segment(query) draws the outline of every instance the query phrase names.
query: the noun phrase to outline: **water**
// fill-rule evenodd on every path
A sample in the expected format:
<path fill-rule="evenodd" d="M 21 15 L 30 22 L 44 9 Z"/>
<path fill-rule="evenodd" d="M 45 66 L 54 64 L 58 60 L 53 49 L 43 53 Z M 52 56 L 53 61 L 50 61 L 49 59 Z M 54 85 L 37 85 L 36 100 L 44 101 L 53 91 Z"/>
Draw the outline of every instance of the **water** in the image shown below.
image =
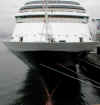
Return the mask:
<path fill-rule="evenodd" d="M 9 52 L 5 46 L 1 43 L 0 44 L 0 105 L 8 105 L 8 103 L 10 103 L 15 99 L 18 97 L 19 97 L 16 92 L 20 89 L 23 83 L 23 81 L 25 78 L 27 66 L 24 65 L 19 59 Z"/>
<path fill-rule="evenodd" d="M 33 93 L 37 92 L 36 91 L 32 89 L 36 86 L 37 89 L 37 85 L 39 88 L 40 86 L 35 80 L 34 82 L 33 74 L 34 76 L 33 70 L 30 70 L 24 63 L 11 53 L 9 52 L 5 46 L 1 43 L 0 44 L 0 105 L 19 105 L 23 103 L 21 102 L 26 103 L 28 104 L 26 105 L 31 105 L 33 100 L 32 99 L 33 96 L 36 100 L 37 102 L 42 99 L 40 98 L 36 99 L 37 95 L 35 95 L 35 98 Z M 88 105 L 96 104 L 100 104 L 100 89 L 93 87 L 91 82 L 86 80 L 87 83 L 88 81 L 88 84 L 86 84 L 79 82 L 78 85 L 74 84 L 76 86 L 68 88 L 66 91 L 68 91 L 70 93 L 72 88 L 77 88 L 80 90 L 76 92 L 78 97 L 77 97 L 76 101 L 73 99 L 69 101 L 75 102 L 72 104 L 75 105 L 81 105 L 90 104 Z M 76 93 L 72 95 L 75 96 L 76 96 Z M 84 76 L 86 75 L 81 74 Z M 40 91 L 39 91 L 40 93 L 42 92 Z M 23 104 L 25 105 L 27 104 Z"/>

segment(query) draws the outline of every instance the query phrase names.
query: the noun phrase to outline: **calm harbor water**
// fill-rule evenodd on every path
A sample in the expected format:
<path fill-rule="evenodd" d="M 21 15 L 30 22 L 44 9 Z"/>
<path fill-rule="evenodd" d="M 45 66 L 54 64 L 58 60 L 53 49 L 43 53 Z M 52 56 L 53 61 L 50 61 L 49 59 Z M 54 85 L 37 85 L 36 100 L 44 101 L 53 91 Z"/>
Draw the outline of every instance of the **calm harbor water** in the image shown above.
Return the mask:
<path fill-rule="evenodd" d="M 21 98 L 24 102 L 25 96 L 23 99 L 22 97 L 26 95 L 26 100 L 29 100 L 27 104 L 28 105 L 34 105 L 29 101 L 33 101 L 31 99 L 31 96 L 33 96 L 33 88 L 36 84 L 33 80 L 33 74 L 32 76 L 33 70 L 31 70 L 20 60 L 10 52 L 8 50 L 1 42 L 0 44 L 0 105 L 20 105 L 16 103 L 18 102 L 20 103 Z M 87 84 L 80 82 L 79 81 L 79 86 L 75 85 L 75 87 L 71 87 L 66 91 L 72 91 L 69 89 L 74 88 L 79 88 L 80 85 L 79 93 L 79 97 L 80 97 L 78 101 L 79 101 L 78 104 L 81 105 L 82 105 L 83 102 L 83 105 L 87 104 L 89 105 L 96 104 L 100 104 L 100 89 L 98 88 L 93 87 L 91 82 L 86 80 Z M 82 74 L 82 75 L 85 78 L 85 75 Z M 75 95 L 77 94 L 72 94 Z M 39 86 L 38 84 L 37 86 Z M 24 105 L 23 103 L 22 105 Z"/>

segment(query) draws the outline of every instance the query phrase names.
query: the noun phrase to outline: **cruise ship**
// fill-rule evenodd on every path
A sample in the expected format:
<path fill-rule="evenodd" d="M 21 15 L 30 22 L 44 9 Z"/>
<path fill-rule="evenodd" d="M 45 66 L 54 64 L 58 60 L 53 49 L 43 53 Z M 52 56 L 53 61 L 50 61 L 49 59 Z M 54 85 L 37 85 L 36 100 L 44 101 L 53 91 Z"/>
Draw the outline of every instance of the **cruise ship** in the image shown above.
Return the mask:
<path fill-rule="evenodd" d="M 7 47 L 16 55 L 24 61 L 29 67 L 33 67 L 34 63 L 37 65 L 38 64 L 45 63 L 50 64 L 54 64 L 57 62 L 63 63 L 67 62 L 68 59 L 70 59 L 74 58 L 79 55 L 84 55 L 88 52 L 92 51 L 97 46 L 97 42 L 95 42 L 92 36 L 88 26 L 89 21 L 89 17 L 86 12 L 85 8 L 82 7 L 79 2 L 68 0 L 40 0 L 36 1 L 32 0 L 34 1 L 29 1 L 24 4 L 19 10 L 15 17 L 16 19 L 16 24 L 14 32 L 10 40 L 4 42 Z"/>
<path fill-rule="evenodd" d="M 12 36 L 9 40 L 4 42 L 4 43 L 12 53 L 13 53 L 18 57 L 33 70 L 38 73 L 38 76 L 34 76 L 37 78 L 42 78 L 42 83 L 45 91 L 46 91 L 49 101 L 44 105 L 52 105 L 51 99 L 52 93 L 54 93 L 58 87 L 59 81 L 62 81 L 62 88 L 57 90 L 63 90 L 59 93 L 60 95 L 56 93 L 58 98 L 59 95 L 62 99 L 67 98 L 62 96 L 68 95 L 67 101 L 69 97 L 75 93 L 76 100 L 80 98 L 77 98 L 77 91 L 80 91 L 76 87 L 72 87 L 75 86 L 75 80 L 73 85 L 73 78 L 69 80 L 69 74 L 72 75 L 72 73 L 68 71 L 70 67 L 75 73 L 78 67 L 77 64 L 77 58 L 86 56 L 88 52 L 92 51 L 95 47 L 96 48 L 98 44 L 94 39 L 90 31 L 88 26 L 89 22 L 89 17 L 86 12 L 85 8 L 78 3 L 78 2 L 71 0 L 32 0 L 34 1 L 29 1 L 24 4 L 19 10 L 15 17 L 16 19 L 16 24 L 15 29 Z M 68 94 L 68 91 L 66 92 L 70 87 L 73 90 Z M 68 85 L 65 85 L 67 79 L 68 80 L 70 81 Z M 68 77 L 66 80 L 66 73 Z M 77 74 L 73 76 L 77 77 Z"/>

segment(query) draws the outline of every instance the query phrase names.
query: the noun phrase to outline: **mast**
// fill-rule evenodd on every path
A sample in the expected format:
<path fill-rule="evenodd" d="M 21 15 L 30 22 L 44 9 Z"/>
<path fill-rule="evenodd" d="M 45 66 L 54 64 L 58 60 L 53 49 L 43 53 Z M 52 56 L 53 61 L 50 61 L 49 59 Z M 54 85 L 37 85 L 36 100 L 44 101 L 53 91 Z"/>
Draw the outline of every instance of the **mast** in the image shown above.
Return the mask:
<path fill-rule="evenodd" d="M 49 30 L 48 27 L 48 22 L 49 24 L 48 19 L 48 4 L 47 0 L 43 0 L 43 7 L 45 15 L 44 19 L 45 27 L 45 34 L 47 38 L 48 41 L 50 38 L 50 36 L 48 30 Z"/>
<path fill-rule="evenodd" d="M 47 0 L 43 0 L 45 1 L 45 18 L 46 30 L 46 31 L 47 36 L 49 34 L 48 31 L 48 7 Z"/>

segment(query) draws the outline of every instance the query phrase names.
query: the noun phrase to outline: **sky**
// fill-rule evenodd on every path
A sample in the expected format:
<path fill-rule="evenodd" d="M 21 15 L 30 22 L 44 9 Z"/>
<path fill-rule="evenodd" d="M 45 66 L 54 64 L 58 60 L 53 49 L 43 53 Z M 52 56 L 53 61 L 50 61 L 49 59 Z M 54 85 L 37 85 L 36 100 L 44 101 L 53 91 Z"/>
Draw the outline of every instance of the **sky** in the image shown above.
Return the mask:
<path fill-rule="evenodd" d="M 29 0 L 0 0 L 0 36 L 3 37 L 4 37 L 9 34 L 9 35 L 12 34 L 15 26 L 15 21 L 14 16 L 20 7 L 27 1 Z M 85 7 L 89 15 L 94 18 L 100 18 L 100 12 L 99 14 L 100 6 L 100 0 L 76 0 L 78 1 Z"/>

